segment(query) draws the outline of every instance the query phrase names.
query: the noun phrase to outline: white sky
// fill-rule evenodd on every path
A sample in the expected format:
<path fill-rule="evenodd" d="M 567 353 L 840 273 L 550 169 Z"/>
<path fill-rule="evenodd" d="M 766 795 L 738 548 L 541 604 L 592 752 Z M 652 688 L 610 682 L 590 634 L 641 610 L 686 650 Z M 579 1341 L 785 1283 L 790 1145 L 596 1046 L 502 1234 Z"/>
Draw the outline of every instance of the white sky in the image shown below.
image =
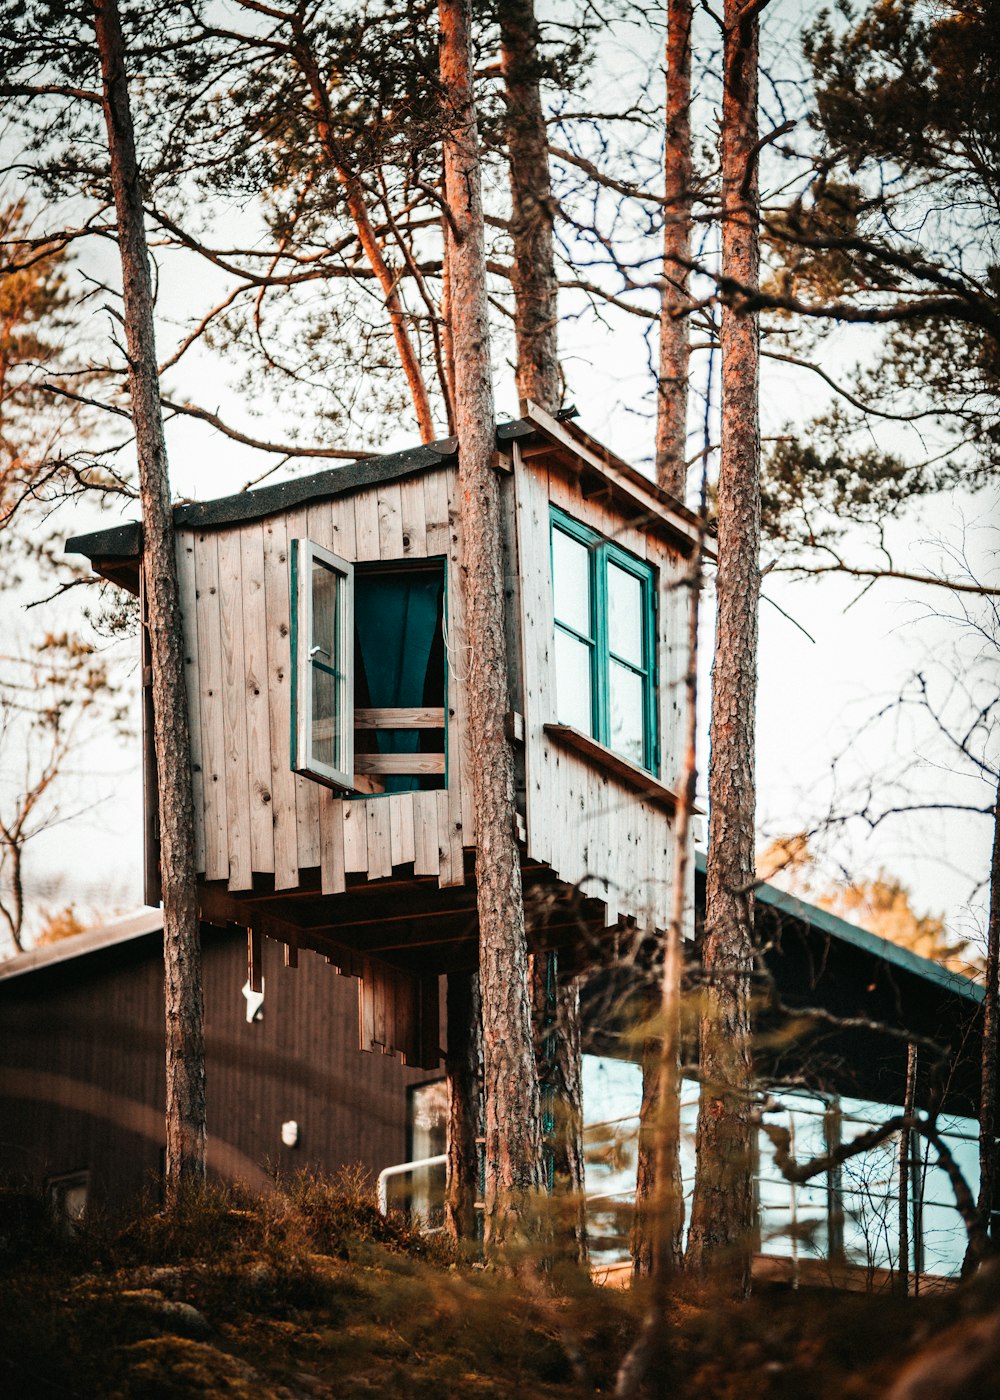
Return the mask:
<path fill-rule="evenodd" d="M 886 723 L 859 740 L 858 732 L 920 666 L 946 674 L 964 664 L 953 660 L 953 648 L 970 652 L 972 639 L 934 611 L 955 611 L 949 594 L 901 582 L 880 582 L 861 597 L 862 584 L 840 579 L 796 583 L 772 573 L 766 583 L 760 622 L 760 685 L 758 701 L 758 773 L 761 840 L 815 826 L 859 784 L 911 768 L 906 781 L 928 800 L 988 805 L 990 793 L 954 775 L 949 757 L 918 725 Z M 86 757 L 84 814 L 38 839 L 28 859 L 29 894 L 53 907 L 76 901 L 86 913 L 127 909 L 141 900 L 141 799 L 138 741 L 127 747 L 106 744 Z M 966 935 L 982 930 L 991 832 L 987 817 L 938 812 L 883 823 L 875 832 L 851 824 L 821 842 L 830 865 L 864 878 L 884 866 L 911 885 L 918 910 L 946 914 L 950 926 Z M 648 459 L 652 434 L 650 422 L 634 410 L 649 390 L 641 322 L 622 316 L 607 333 L 574 321 L 562 330 L 562 352 L 570 389 L 584 428 L 627 459 Z M 934 571 L 944 547 L 968 549 L 981 582 L 997 583 L 997 493 L 980 492 L 977 497 L 927 501 L 891 532 L 896 566 L 921 572 Z M 167 428 L 174 495 L 205 499 L 229 493 L 262 471 L 266 460 L 190 420 L 175 420 Z M 177 338 L 176 324 L 207 305 L 220 284 L 216 276 L 188 259 L 175 258 L 162 270 L 160 356 Z M 812 415 L 824 400 L 813 376 L 765 361 L 762 382 L 762 421 L 765 434 Z M 248 420 L 224 366 L 198 350 L 168 380 L 169 390 L 189 396 L 237 425 Z M 113 522 L 80 508 L 63 520 L 66 535 Z M 842 341 L 827 369 L 847 371 L 856 355 L 857 338 Z M 512 383 L 507 373 L 497 388 L 500 416 L 517 414 Z M 265 421 L 268 436 L 279 437 L 290 428 L 278 405 Z M 417 434 L 404 425 L 385 443 L 386 450 L 415 443 Z M 862 543 L 850 542 L 844 551 L 860 563 L 873 560 Z M 98 253 L 110 283 L 118 281 L 108 247 Z M 107 334 L 105 314 L 94 311 L 94 334 Z M 711 637 L 709 614 L 702 631 L 706 666 Z M 706 735 L 708 680 L 702 685 Z M 229 217 L 221 210 L 220 240 Z"/>

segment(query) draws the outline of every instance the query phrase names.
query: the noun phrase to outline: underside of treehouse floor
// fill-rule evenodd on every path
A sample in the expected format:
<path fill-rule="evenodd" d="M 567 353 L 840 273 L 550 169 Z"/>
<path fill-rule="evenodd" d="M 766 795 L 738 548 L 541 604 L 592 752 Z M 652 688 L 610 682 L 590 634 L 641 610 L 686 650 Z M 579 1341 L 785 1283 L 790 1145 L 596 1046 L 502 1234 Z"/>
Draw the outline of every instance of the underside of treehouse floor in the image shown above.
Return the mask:
<path fill-rule="evenodd" d="M 224 882 L 199 882 L 201 920 L 209 925 L 247 928 L 249 983 L 259 990 L 263 938 L 284 944 L 286 967 L 295 968 L 301 949 L 324 956 L 338 973 L 359 979 L 359 1048 L 400 1054 L 408 1065 L 434 1069 L 440 1062 L 439 976 L 474 970 L 479 959 L 474 855 L 466 854 L 466 882 L 460 886 L 442 889 L 435 878 L 399 875 L 375 882 L 361 876 L 341 894 L 323 895 L 319 870 L 303 872 L 296 889 L 275 891 L 273 878 L 257 876 L 251 890 L 233 893 Z M 530 951 L 558 949 L 561 968 L 570 972 L 590 958 L 596 945 L 617 933 L 606 927 L 606 905 L 557 879 L 547 867 L 525 861 L 522 866 L 526 927 Z"/>

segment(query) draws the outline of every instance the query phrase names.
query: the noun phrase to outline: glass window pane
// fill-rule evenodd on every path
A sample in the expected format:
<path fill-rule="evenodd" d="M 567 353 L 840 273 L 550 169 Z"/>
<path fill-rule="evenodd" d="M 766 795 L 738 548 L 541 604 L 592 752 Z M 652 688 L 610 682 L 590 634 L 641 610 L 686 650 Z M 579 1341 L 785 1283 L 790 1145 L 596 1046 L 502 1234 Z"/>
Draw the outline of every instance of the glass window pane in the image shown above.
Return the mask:
<path fill-rule="evenodd" d="M 329 666 L 339 670 L 339 659 L 337 655 L 337 609 L 340 575 L 314 557 L 312 567 L 312 622 L 311 655 L 315 656 Z"/>
<path fill-rule="evenodd" d="M 312 695 L 312 760 L 335 770 L 341 770 L 340 717 L 340 678 L 331 674 L 325 667 L 315 664 L 311 667 Z"/>
<path fill-rule="evenodd" d="M 621 665 L 612 659 L 609 664 L 609 742 L 611 749 L 641 766 L 644 758 L 643 680 L 640 675 Z"/>
<path fill-rule="evenodd" d="M 552 529 L 554 617 L 584 636 L 591 636 L 590 570 L 590 554 L 586 546 L 560 529 Z"/>
<path fill-rule="evenodd" d="M 609 562 L 608 569 L 608 629 L 609 647 L 611 652 L 638 667 L 643 667 L 643 625 L 642 588 L 640 580 L 634 575 Z"/>
<path fill-rule="evenodd" d="M 557 715 L 559 722 L 573 727 L 589 735 L 593 735 L 593 713 L 591 679 L 591 647 L 557 628 L 555 635 L 555 667 Z"/>

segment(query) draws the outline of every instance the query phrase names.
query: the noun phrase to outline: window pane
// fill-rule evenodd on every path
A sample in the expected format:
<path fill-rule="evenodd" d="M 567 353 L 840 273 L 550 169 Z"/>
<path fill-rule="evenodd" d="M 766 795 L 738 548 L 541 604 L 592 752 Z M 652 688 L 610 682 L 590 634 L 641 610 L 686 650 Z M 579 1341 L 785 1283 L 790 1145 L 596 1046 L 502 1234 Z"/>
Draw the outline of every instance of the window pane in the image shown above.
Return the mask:
<path fill-rule="evenodd" d="M 311 668 L 312 678 L 312 760 L 339 771 L 341 767 L 340 727 L 339 723 L 341 682 L 340 678 L 330 673 L 325 667 L 314 664 Z"/>
<path fill-rule="evenodd" d="M 312 567 L 312 623 L 311 654 L 332 668 L 339 670 L 339 659 L 337 655 L 337 609 L 340 575 L 319 560 L 314 557 Z"/>
<path fill-rule="evenodd" d="M 643 667 L 643 627 L 642 588 L 640 580 L 634 575 L 609 562 L 608 569 L 608 627 L 609 647 L 611 652 L 638 667 Z"/>
<path fill-rule="evenodd" d="M 341 576 L 315 557 L 312 568 L 312 643 L 311 647 L 312 725 L 312 759 L 336 770 L 341 769 L 341 664 L 339 638 L 339 607 Z"/>
<path fill-rule="evenodd" d="M 591 678 L 591 648 L 557 628 L 555 635 L 555 664 L 557 715 L 559 722 L 573 727 L 589 735 L 593 735 L 593 716 Z"/>
<path fill-rule="evenodd" d="M 609 742 L 612 749 L 639 765 L 643 763 L 644 718 L 643 713 L 643 681 L 641 676 L 611 659 L 609 666 Z"/>
<path fill-rule="evenodd" d="M 590 556 L 587 547 L 560 529 L 552 529 L 552 546 L 554 609 L 555 618 L 586 637 L 591 635 L 590 572 Z"/>

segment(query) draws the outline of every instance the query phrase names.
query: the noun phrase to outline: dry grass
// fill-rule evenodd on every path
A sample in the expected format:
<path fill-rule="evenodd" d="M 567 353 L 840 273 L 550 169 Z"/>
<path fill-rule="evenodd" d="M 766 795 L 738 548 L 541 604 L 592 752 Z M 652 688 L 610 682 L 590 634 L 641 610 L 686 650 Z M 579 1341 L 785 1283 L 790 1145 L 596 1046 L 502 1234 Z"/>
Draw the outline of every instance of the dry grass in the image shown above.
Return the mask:
<path fill-rule="evenodd" d="M 480 1269 L 415 1231 L 401 1218 L 380 1217 L 364 1180 L 352 1173 L 333 1182 L 300 1176 L 259 1197 L 238 1188 L 209 1187 L 169 1213 L 148 1205 L 123 1224 L 89 1220 L 70 1238 L 51 1229 L 39 1201 L 20 1192 L 0 1192 L 0 1393 L 20 1400 L 107 1397 L 117 1400 L 176 1400 L 230 1395 L 245 1400 L 297 1400 L 302 1397 L 508 1400 L 608 1394 L 642 1306 L 641 1295 L 596 1287 L 573 1271 L 545 1276 L 526 1259 L 513 1276 Z M 921 1339 L 995 1305 L 993 1280 L 974 1291 L 915 1304 L 879 1298 L 773 1290 L 737 1307 L 676 1302 L 661 1366 L 648 1394 L 723 1400 L 855 1400 L 880 1394 Z"/>

